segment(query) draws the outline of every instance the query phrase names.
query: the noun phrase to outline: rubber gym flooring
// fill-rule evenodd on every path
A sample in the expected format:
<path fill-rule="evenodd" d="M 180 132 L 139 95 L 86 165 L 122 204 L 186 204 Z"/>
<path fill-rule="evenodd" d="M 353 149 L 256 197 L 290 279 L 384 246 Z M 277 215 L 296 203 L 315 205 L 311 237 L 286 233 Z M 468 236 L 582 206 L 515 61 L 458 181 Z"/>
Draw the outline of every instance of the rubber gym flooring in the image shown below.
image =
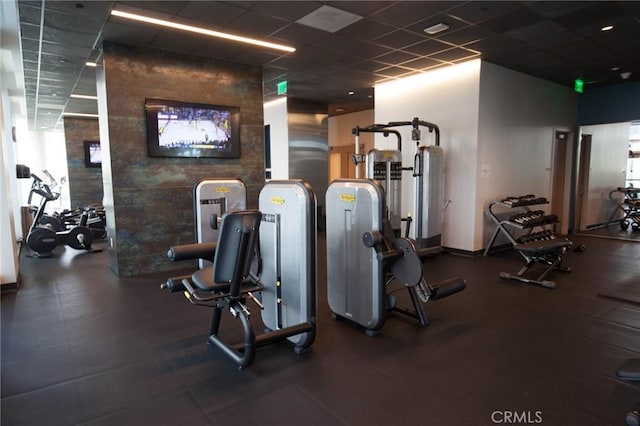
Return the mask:
<path fill-rule="evenodd" d="M 524 262 L 512 249 L 486 257 L 471 258 L 446 254 L 425 261 L 425 274 L 429 282 L 460 275 L 469 282 L 466 291 L 425 305 L 431 325 L 424 327 L 392 315 L 379 336 L 369 337 L 350 323 L 333 320 L 326 301 L 325 259 L 322 237 L 319 245 L 318 334 L 311 352 L 298 357 L 287 342 L 258 349 L 254 363 L 242 372 L 217 348 L 206 344 L 211 311 L 190 304 L 179 294 L 168 294 L 158 289 L 166 274 L 119 279 L 107 267 L 107 253 L 89 254 L 57 247 L 54 259 L 21 258 L 22 283 L 19 292 L 1 294 L 1 425 L 466 425 L 519 424 L 570 425 L 619 425 L 640 400 L 640 386 L 616 379 L 615 370 L 629 357 L 640 357 L 640 305 L 599 295 L 640 286 L 640 243 L 572 235 L 573 244 L 586 244 L 584 253 L 569 252 L 565 262 L 574 272 L 552 275 L 558 286 L 552 290 L 498 278 L 501 271 L 516 273 Z M 231 339 L 239 326 L 228 314 L 223 320 L 221 333 Z M 252 308 L 254 322 L 259 316 L 257 307 Z"/>

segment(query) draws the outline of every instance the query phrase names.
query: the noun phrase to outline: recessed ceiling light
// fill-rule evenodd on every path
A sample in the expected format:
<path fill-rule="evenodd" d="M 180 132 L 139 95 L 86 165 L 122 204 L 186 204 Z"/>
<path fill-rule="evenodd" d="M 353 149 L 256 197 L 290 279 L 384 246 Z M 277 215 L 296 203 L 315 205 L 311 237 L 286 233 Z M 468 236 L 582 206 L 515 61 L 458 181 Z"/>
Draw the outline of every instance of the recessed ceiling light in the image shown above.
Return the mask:
<path fill-rule="evenodd" d="M 349 96 L 350 94 L 350 96 L 355 94 L 356 93 L 352 90 L 351 89 L 348 93 Z"/>
<path fill-rule="evenodd" d="M 119 10 L 112 10 L 111 15 L 123 18 L 165 27 L 187 31 L 205 35 L 259 46 L 287 52 L 294 52 L 296 49 L 292 47 L 241 36 L 221 32 L 165 20 L 127 12 Z"/>
<path fill-rule="evenodd" d="M 443 23 L 439 23 L 424 29 L 424 32 L 430 35 L 433 35 L 441 32 L 446 30 L 450 28 L 447 24 Z"/>
<path fill-rule="evenodd" d="M 613 29 L 615 27 L 611 25 L 607 25 L 609 26 L 605 26 L 601 28 L 601 31 L 609 31 Z"/>

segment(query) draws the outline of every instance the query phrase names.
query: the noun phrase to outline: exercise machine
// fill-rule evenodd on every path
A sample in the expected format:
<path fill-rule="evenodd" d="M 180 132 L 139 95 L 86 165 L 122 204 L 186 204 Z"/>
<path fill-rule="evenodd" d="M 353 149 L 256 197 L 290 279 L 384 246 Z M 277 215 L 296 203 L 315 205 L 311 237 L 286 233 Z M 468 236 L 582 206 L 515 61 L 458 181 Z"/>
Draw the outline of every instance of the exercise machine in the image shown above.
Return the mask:
<path fill-rule="evenodd" d="M 406 236 L 412 235 L 419 248 L 433 248 L 442 246 L 442 233 L 445 204 L 444 199 L 444 158 L 443 151 L 440 145 L 440 131 L 438 126 L 432 123 L 421 120 L 417 117 L 410 121 L 398 121 L 355 128 L 351 131 L 355 136 L 356 153 L 353 158 L 356 168 L 356 178 L 360 177 L 358 169 L 359 164 L 365 161 L 359 151 L 359 133 L 364 132 L 383 133 L 385 137 L 392 133 L 397 135 L 397 156 L 392 151 L 384 150 L 379 155 L 375 152 L 367 156 L 367 178 L 380 180 L 386 182 L 383 186 L 387 192 L 392 191 L 392 194 L 387 194 L 387 205 L 390 210 L 390 218 L 395 230 L 398 219 L 400 199 L 399 190 L 402 170 L 411 170 L 414 179 L 413 198 L 413 213 L 403 220 L 407 221 L 407 228 L 415 221 L 413 232 L 405 232 Z M 402 148 L 400 133 L 392 128 L 411 126 L 411 138 L 415 145 L 414 160 L 412 167 L 401 167 L 402 156 L 401 152 Z M 422 145 L 422 127 L 434 135 L 434 145 Z M 382 168 L 381 156 L 387 165 L 387 171 Z M 394 191 L 399 191 L 397 196 Z"/>
<path fill-rule="evenodd" d="M 204 243 L 217 241 L 219 229 L 219 224 L 223 215 L 231 211 L 245 210 L 247 207 L 247 191 L 245 183 L 241 180 L 236 178 L 202 178 L 194 186 L 193 191 L 194 213 L 196 240 L 197 243 Z M 199 268 L 212 264 L 209 260 L 199 259 Z"/>
<path fill-rule="evenodd" d="M 622 380 L 631 381 L 640 381 L 640 358 L 632 358 L 625 361 L 621 367 L 620 366 L 616 372 L 616 376 Z M 635 409 L 627 414 L 625 419 L 628 426 L 640 426 L 640 402 Z"/>
<path fill-rule="evenodd" d="M 254 361 L 255 351 L 258 347 L 285 340 L 293 344 L 295 354 L 301 354 L 307 351 L 314 341 L 316 324 L 317 238 L 316 198 L 311 187 L 302 180 L 275 180 L 267 183 L 259 194 L 259 210 L 246 210 L 230 211 L 221 217 L 217 242 L 170 247 L 168 255 L 172 261 L 201 258 L 212 261 L 212 265 L 200 269 L 188 277 L 169 278 L 161 287 L 172 292 L 181 291 L 192 304 L 211 307 L 213 311 L 208 341 L 220 349 L 242 370 Z M 229 344 L 220 337 L 219 331 L 224 311 L 240 321 L 244 338 L 239 344 Z M 261 321 L 266 331 L 260 335 L 255 333 L 247 300 L 253 302 L 261 310 Z M 252 268 L 258 255 L 260 259 L 258 271 Z"/>
<path fill-rule="evenodd" d="M 327 257 L 327 290 L 328 302 L 334 318 L 345 318 L 363 327 L 367 335 L 373 336 L 380 332 L 390 312 L 395 312 L 415 320 L 422 326 L 428 325 L 428 319 L 421 303 L 446 297 L 465 289 L 466 283 L 464 279 L 457 277 L 435 284 L 428 284 L 423 277 L 423 260 L 438 248 L 419 248 L 414 239 L 395 236 L 389 223 L 383 188 L 379 181 L 371 179 L 338 179 L 331 183 L 326 193 L 327 222 L 333 225 L 328 227 L 326 233 Z M 408 308 L 397 305 L 393 287 L 408 291 L 412 306 Z"/>
<path fill-rule="evenodd" d="M 59 198 L 60 193 L 54 193 L 48 184 L 44 183 L 42 179 L 33 173 L 32 176 L 33 180 L 28 199 L 29 204 L 31 204 L 33 195 L 37 195 L 41 197 L 40 203 L 33 218 L 33 220 L 26 239 L 27 245 L 36 255 L 36 257 L 51 257 L 53 249 L 63 244 L 78 250 L 84 250 L 92 252 L 98 252 L 102 250 L 92 250 L 93 232 L 86 226 L 88 219 L 88 212 L 83 212 L 78 225 L 73 226 L 66 230 L 62 231 L 55 231 L 50 224 L 43 223 L 42 218 L 45 217 L 45 210 L 48 202 L 54 201 Z"/>
<path fill-rule="evenodd" d="M 609 193 L 609 199 L 614 199 L 614 193 L 619 193 L 623 194 L 623 198 L 618 206 L 609 219 L 608 224 L 612 222 L 619 210 L 624 215 L 619 221 L 620 228 L 624 231 L 628 229 L 631 226 L 632 231 L 640 231 L 640 188 L 631 187 L 619 187 Z"/>

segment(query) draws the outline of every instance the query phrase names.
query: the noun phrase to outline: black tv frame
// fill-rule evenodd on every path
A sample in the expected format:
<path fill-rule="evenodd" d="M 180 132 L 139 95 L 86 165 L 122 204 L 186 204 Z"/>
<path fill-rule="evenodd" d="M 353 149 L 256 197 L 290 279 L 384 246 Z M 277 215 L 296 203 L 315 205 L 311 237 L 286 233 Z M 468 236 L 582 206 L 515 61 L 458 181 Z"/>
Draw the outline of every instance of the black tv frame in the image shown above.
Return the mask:
<path fill-rule="evenodd" d="M 240 107 L 161 99 L 147 98 L 145 102 L 145 108 L 147 131 L 148 154 L 152 157 L 208 158 L 222 158 L 227 159 L 240 158 Z M 158 113 L 170 108 L 176 108 L 182 113 L 192 111 L 194 115 L 220 113 L 228 119 L 228 135 L 225 141 L 209 140 L 209 134 L 204 134 L 205 140 L 201 141 L 185 140 L 175 140 L 170 144 L 162 143 L 158 117 Z M 193 123 L 193 120 L 179 119 L 179 121 L 189 121 L 188 126 L 197 125 L 200 121 Z M 220 127 L 214 126 L 217 131 Z M 206 129 L 198 129 L 202 132 Z"/>
<path fill-rule="evenodd" d="M 91 151 L 96 151 L 101 152 L 101 148 L 100 141 L 96 141 L 94 140 L 90 141 L 85 139 L 84 144 L 84 152 L 85 168 L 101 168 L 101 155 L 100 159 L 92 158 Z"/>

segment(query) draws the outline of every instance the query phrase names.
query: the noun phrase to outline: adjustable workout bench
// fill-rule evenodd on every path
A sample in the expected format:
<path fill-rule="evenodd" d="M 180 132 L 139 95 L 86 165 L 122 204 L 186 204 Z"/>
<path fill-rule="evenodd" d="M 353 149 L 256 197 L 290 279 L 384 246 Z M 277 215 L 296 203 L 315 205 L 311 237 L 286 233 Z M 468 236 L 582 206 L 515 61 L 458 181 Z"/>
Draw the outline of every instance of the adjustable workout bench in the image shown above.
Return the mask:
<path fill-rule="evenodd" d="M 536 284 L 551 289 L 555 288 L 555 283 L 544 279 L 554 269 L 564 272 L 570 272 L 570 268 L 562 265 L 563 255 L 573 243 L 567 239 L 549 239 L 547 240 L 532 241 L 524 244 L 514 244 L 514 248 L 526 259 L 527 263 L 518 273 L 514 275 L 504 272 L 500 272 L 500 277 L 504 279 L 512 279 L 531 284 Z M 525 275 L 536 263 L 541 263 L 547 266 L 538 277 L 533 279 L 526 278 Z"/>

